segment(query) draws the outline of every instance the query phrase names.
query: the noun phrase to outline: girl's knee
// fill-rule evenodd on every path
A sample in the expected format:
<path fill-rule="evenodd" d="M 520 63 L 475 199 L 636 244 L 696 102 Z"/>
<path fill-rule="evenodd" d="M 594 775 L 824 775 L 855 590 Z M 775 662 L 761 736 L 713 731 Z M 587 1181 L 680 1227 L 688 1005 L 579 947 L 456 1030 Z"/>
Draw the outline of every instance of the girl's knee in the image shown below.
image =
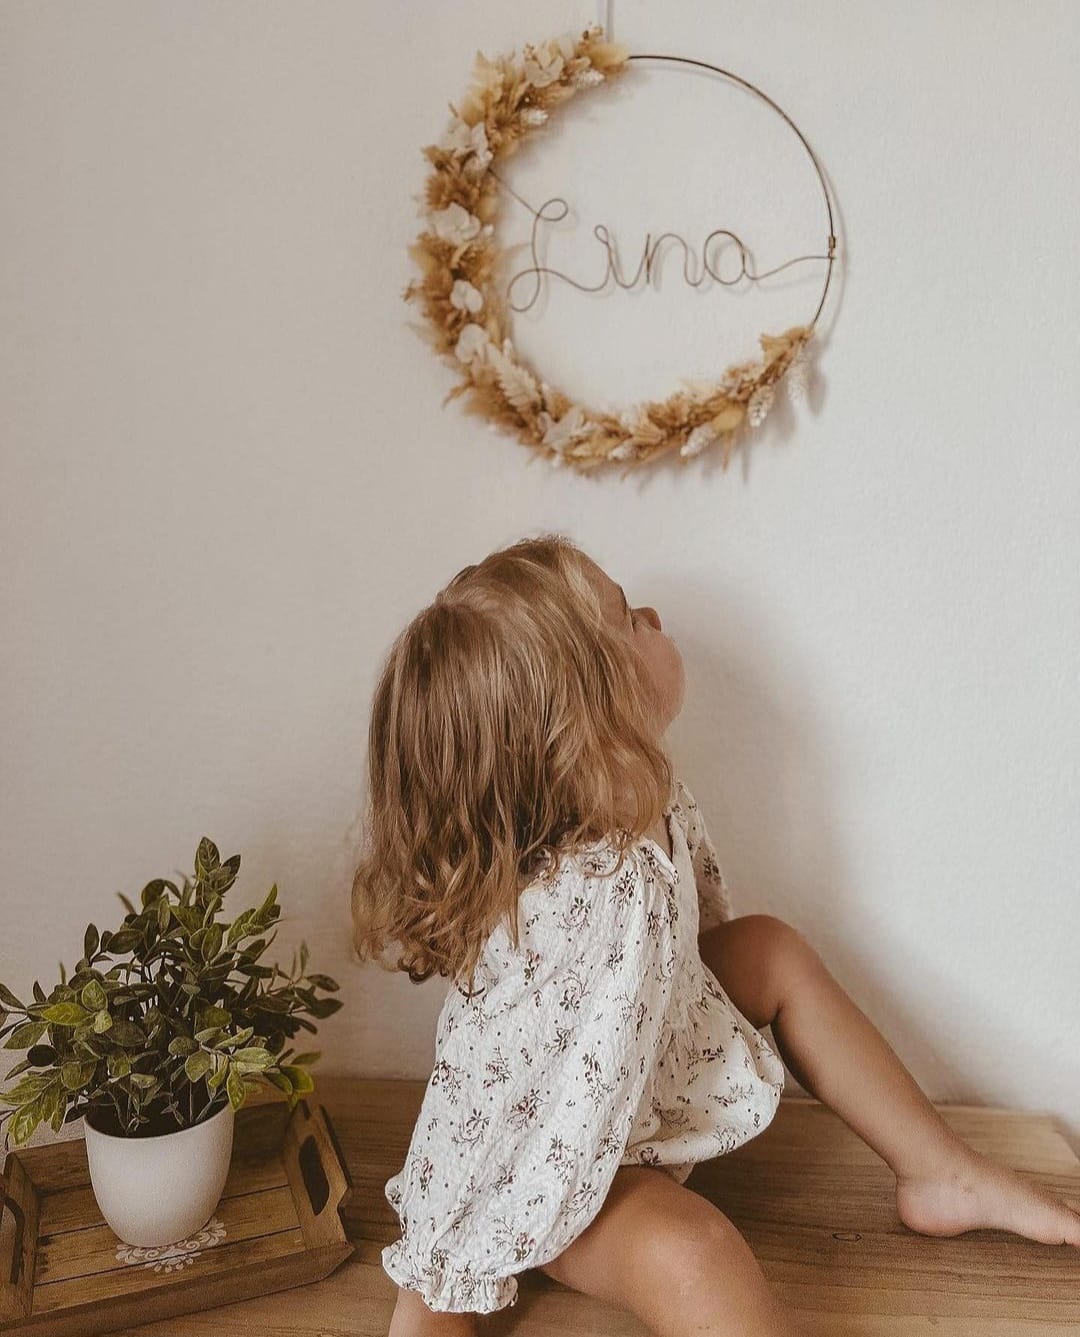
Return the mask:
<path fill-rule="evenodd" d="M 805 971 L 816 969 L 822 965 L 820 956 L 803 934 L 788 922 L 772 915 L 760 914 L 744 917 L 755 922 L 752 930 L 758 950 L 754 954 L 773 974 L 779 984 L 787 983 Z"/>
<path fill-rule="evenodd" d="M 791 1317 L 773 1293 L 761 1267 L 744 1237 L 724 1214 L 705 1199 L 700 1199 L 701 1207 L 659 1223 L 652 1249 L 652 1267 L 641 1271 L 641 1289 L 633 1308 L 662 1337 L 683 1337 L 688 1334 L 738 1333 L 747 1337 L 791 1337 Z"/>

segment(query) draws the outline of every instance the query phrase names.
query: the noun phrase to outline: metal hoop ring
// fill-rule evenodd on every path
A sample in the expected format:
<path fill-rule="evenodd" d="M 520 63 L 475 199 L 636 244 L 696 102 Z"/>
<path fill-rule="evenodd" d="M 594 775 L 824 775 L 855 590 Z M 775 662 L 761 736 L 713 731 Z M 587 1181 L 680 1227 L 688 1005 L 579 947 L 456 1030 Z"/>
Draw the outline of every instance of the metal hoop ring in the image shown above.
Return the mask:
<path fill-rule="evenodd" d="M 731 79 L 758 96 L 777 112 L 797 135 L 811 161 L 820 184 L 826 208 L 828 224 L 828 247 L 826 276 L 818 306 L 810 323 L 811 329 L 815 326 L 821 313 L 828 290 L 835 258 L 836 240 L 832 207 L 824 175 L 814 153 L 805 137 L 790 117 L 772 99 L 753 84 L 730 71 L 704 61 L 685 57 L 652 53 L 636 53 L 628 55 L 627 60 L 656 60 L 698 67 Z"/>

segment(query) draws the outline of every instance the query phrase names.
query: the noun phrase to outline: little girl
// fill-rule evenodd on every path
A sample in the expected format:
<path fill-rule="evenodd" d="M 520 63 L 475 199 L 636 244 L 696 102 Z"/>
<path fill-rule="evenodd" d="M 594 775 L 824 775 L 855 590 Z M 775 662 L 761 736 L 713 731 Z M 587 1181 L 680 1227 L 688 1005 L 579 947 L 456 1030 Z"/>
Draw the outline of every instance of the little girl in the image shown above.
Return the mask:
<path fill-rule="evenodd" d="M 623 589 L 567 538 L 551 535 L 520 541 L 459 572 L 395 640 L 375 692 L 369 736 L 369 809 L 365 848 L 352 888 L 356 946 L 361 959 L 380 959 L 389 943 L 415 983 L 437 974 L 451 980 L 436 1029 L 436 1057 L 403 1169 L 384 1186 L 403 1233 L 381 1256 L 399 1290 L 390 1335 L 476 1332 L 476 1317 L 517 1303 L 519 1274 L 534 1267 L 570 1287 L 629 1309 L 657 1335 L 717 1332 L 757 1337 L 797 1332 L 745 1241 L 719 1209 L 684 1184 L 695 1164 L 737 1148 L 770 1124 L 788 1070 L 884 1158 L 896 1175 L 897 1214 L 911 1230 L 938 1236 L 991 1226 L 1045 1242 L 1080 1245 L 1080 1216 L 1065 1204 L 975 1152 L 952 1132 L 885 1042 L 796 930 L 770 915 L 732 916 L 729 892 L 695 798 L 674 772 L 662 739 L 684 700 L 683 661 L 652 607 L 631 607 Z M 760 1031 L 770 1025 L 778 1054 Z"/>

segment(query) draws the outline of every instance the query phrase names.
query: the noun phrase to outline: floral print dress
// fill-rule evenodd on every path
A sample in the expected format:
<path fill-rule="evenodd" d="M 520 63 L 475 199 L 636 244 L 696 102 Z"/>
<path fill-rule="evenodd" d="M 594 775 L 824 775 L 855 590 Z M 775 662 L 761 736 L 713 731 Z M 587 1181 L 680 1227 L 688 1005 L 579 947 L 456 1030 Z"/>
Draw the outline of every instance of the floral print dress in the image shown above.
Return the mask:
<path fill-rule="evenodd" d="M 382 1250 L 383 1268 L 398 1285 L 417 1292 L 433 1311 L 486 1313 L 517 1303 L 517 1274 L 556 1258 L 597 1216 L 620 1165 L 655 1165 L 683 1184 L 696 1163 L 730 1152 L 762 1131 L 774 1116 L 784 1084 L 784 1066 L 763 1035 L 738 1011 L 700 956 L 697 933 L 732 917 L 729 893 L 697 804 L 686 785 L 676 778 L 666 812 L 673 858 L 648 836 L 630 843 L 620 869 L 610 840 L 585 846 L 525 888 L 520 897 L 518 949 L 502 924 L 488 937 L 470 996 L 457 981 L 451 985 L 437 1023 L 436 1058 L 402 1170 L 386 1183 L 385 1196 L 400 1218 L 402 1238 Z"/>

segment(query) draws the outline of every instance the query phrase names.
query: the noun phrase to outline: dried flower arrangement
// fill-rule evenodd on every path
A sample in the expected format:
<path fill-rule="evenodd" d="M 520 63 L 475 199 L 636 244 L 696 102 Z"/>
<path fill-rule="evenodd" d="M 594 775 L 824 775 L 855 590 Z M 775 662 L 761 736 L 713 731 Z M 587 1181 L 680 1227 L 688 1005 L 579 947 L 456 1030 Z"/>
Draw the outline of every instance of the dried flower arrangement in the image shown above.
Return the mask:
<path fill-rule="evenodd" d="M 618 414 L 586 408 L 540 378 L 514 352 L 505 304 L 493 278 L 500 252 L 494 236 L 499 200 L 493 164 L 515 152 L 525 137 L 547 121 L 552 110 L 576 93 L 617 78 L 627 67 L 627 48 L 603 39 L 601 27 L 593 25 L 576 38 L 568 34 L 493 60 L 478 52 L 472 82 L 442 141 L 422 150 L 432 165 L 423 196 L 428 226 L 408 249 L 422 274 L 403 291 L 406 302 L 419 298 L 428 324 L 419 331 L 461 375 L 461 381 L 442 402 L 464 395 L 466 410 L 483 416 L 556 464 L 586 472 L 606 463 L 634 466 L 653 462 L 674 448 L 685 462 L 719 440 L 725 470 L 740 429 L 759 426 L 772 406 L 778 383 L 785 378 L 793 398 L 805 396 L 812 325 L 797 325 L 776 336 L 760 335 L 762 358 L 731 366 L 716 385 L 692 385 L 662 401 L 648 401 Z"/>

